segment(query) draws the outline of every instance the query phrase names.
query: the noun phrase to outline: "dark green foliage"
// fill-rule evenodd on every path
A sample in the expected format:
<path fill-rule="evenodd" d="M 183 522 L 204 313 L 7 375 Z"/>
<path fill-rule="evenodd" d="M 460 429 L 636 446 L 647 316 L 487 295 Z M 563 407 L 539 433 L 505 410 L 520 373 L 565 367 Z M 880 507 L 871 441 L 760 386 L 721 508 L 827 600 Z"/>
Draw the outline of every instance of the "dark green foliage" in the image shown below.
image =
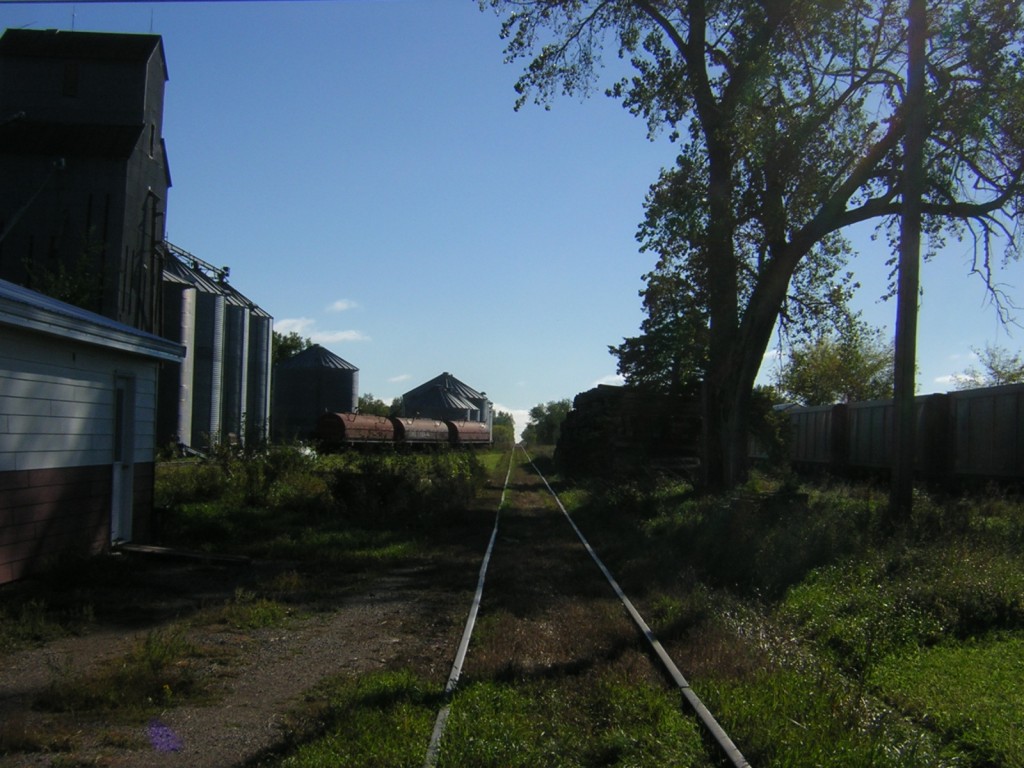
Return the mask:
<path fill-rule="evenodd" d="M 778 596 L 812 569 L 865 546 L 869 540 L 872 521 L 878 514 L 881 496 L 849 500 L 840 505 L 822 504 L 810 505 L 807 496 L 783 485 L 768 492 L 744 491 L 724 496 L 701 496 L 684 486 L 632 486 L 595 491 L 587 515 L 596 514 L 614 529 L 605 545 L 615 550 L 644 551 L 644 559 L 633 564 L 658 579 L 673 579 L 682 567 L 715 588 L 727 588 L 741 595 Z M 655 545 L 646 547 L 635 541 L 638 536 Z"/>
<path fill-rule="evenodd" d="M 972 349 L 981 366 L 981 370 L 972 365 L 961 374 L 955 377 L 956 388 L 961 390 L 979 387 L 997 386 L 1024 382 L 1024 363 L 1019 352 L 1015 353 L 995 345 L 986 344 L 984 350 Z"/>
<path fill-rule="evenodd" d="M 790 347 L 788 359 L 784 361 L 775 378 L 776 387 L 788 401 L 810 406 L 893 398 L 893 366 L 894 350 L 892 341 L 885 338 L 882 330 L 871 328 L 855 317 L 848 317 L 834 328 L 819 329 L 812 337 L 801 340 Z"/>
<path fill-rule="evenodd" d="M 496 448 L 506 449 L 512 447 L 516 442 L 514 418 L 509 412 L 500 411 L 495 414 L 493 421 L 492 434 L 492 445 Z"/>
<path fill-rule="evenodd" d="M 422 454 L 349 454 L 341 465 L 330 471 L 328 482 L 332 496 L 342 516 L 365 525 L 404 526 L 416 527 L 442 521 L 464 509 L 484 480 L 484 469 L 473 453 L 468 451 L 440 451 Z"/>
<path fill-rule="evenodd" d="M 303 337 L 298 333 L 294 331 L 284 334 L 274 331 L 272 335 L 272 363 L 275 364 L 283 361 L 312 346 L 312 340 L 308 338 Z"/>
<path fill-rule="evenodd" d="M 223 452 L 210 459 L 160 464 L 157 475 L 156 502 L 163 541 L 201 550 L 247 551 L 250 546 L 282 548 L 281 536 L 289 535 L 298 540 L 313 541 L 304 530 L 328 531 L 352 526 L 422 530 L 456 517 L 464 511 L 485 479 L 485 469 L 474 453 L 467 451 L 348 453 L 332 456 L 314 456 L 293 448 L 278 448 L 265 453 L 245 455 Z"/>
<path fill-rule="evenodd" d="M 531 408 L 527 425 L 523 432 L 523 443 L 527 445 L 537 445 L 552 446 L 557 444 L 560 434 L 561 426 L 572 407 L 571 401 L 567 399 L 539 404 Z"/>
<path fill-rule="evenodd" d="M 392 407 L 369 392 L 358 397 L 358 412 L 362 414 L 371 415 L 386 416 L 393 415 Z"/>

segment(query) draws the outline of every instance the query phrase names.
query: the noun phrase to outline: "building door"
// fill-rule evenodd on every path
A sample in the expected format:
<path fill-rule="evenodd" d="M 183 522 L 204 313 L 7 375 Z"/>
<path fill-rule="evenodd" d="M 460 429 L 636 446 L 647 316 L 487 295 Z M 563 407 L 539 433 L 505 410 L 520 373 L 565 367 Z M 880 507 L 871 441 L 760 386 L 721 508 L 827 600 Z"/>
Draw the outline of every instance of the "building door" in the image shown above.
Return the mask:
<path fill-rule="evenodd" d="M 135 432 L 134 413 L 134 379 L 126 376 L 115 376 L 113 412 L 113 455 L 111 501 L 111 541 L 131 541 L 132 533 L 134 457 L 133 437 Z"/>

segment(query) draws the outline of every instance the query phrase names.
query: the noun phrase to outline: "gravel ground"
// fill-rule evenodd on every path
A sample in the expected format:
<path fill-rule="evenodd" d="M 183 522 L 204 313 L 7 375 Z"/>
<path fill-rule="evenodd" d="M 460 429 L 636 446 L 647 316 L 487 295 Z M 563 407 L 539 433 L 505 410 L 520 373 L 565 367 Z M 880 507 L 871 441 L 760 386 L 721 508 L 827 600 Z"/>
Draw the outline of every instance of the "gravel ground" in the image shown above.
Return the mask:
<path fill-rule="evenodd" d="M 136 639 L 168 622 L 151 621 L 128 629 L 97 622 L 92 631 L 0 658 L 0 728 L 30 733 L 64 734 L 50 750 L 0 755 L 0 767 L 47 766 L 163 767 L 216 768 L 242 765 L 281 742 L 285 717 L 324 678 L 339 675 L 358 675 L 390 666 L 413 667 L 442 686 L 448 673 L 471 597 L 478 564 L 468 548 L 460 554 L 464 567 L 447 560 L 442 575 L 429 563 L 359 580 L 343 589 L 331 602 L 280 627 L 243 632 L 224 626 L 188 626 L 188 641 L 211 652 L 205 655 L 203 674 L 213 688 L 212 704 L 172 706 L 147 723 L 125 724 L 99 722 L 85 715 L 43 713 L 33 709 L 33 702 L 60 676 L 81 674 L 124 655 Z M 183 565 L 162 569 L 161 584 L 179 583 L 176 596 L 164 598 L 167 612 L 181 613 L 183 604 L 204 605 L 231 597 L 244 571 L 201 573 L 201 567 Z"/>

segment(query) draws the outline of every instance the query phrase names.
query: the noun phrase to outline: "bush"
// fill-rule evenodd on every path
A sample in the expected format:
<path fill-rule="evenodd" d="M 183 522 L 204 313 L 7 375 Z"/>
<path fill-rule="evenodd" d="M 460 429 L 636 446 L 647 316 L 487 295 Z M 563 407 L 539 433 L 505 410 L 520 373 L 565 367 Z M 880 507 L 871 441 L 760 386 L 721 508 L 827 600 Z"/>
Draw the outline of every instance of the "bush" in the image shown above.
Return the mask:
<path fill-rule="evenodd" d="M 466 508 L 486 479 L 486 471 L 474 454 L 467 451 L 441 451 L 421 454 L 357 454 L 332 472 L 328 483 L 332 496 L 346 518 L 367 525 L 403 526 L 422 527 L 446 521 Z"/>
<path fill-rule="evenodd" d="M 472 451 L 440 451 L 427 453 L 355 452 L 319 457 L 291 448 L 276 448 L 261 454 L 240 454 L 222 451 L 213 458 L 160 464 L 157 469 L 157 505 L 162 539 L 186 547 L 204 549 L 227 547 L 245 549 L 251 542 L 273 539 L 284 531 L 313 526 L 321 530 L 354 525 L 378 528 L 421 529 L 452 521 L 464 512 L 486 479 L 486 469 Z"/>

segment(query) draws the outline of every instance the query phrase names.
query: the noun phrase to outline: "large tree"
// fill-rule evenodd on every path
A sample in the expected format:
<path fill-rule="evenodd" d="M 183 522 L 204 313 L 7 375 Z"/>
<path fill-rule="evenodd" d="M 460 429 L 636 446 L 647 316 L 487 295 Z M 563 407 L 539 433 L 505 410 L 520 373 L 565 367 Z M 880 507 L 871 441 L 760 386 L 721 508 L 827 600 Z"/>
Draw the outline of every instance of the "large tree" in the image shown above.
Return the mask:
<path fill-rule="evenodd" d="M 959 390 L 1024 383 L 1024 363 L 1020 352 L 1013 352 L 997 345 L 987 344 L 983 350 L 972 349 L 981 366 L 981 370 L 974 364 L 962 373 L 954 377 L 955 388 Z"/>
<path fill-rule="evenodd" d="M 852 317 L 837 328 L 830 330 L 821 330 L 810 338 L 799 340 L 791 346 L 775 377 L 776 388 L 785 399 L 805 405 L 822 405 L 891 398 L 893 394 L 894 346 L 891 339 L 886 339 L 881 330 L 872 328 L 857 318 Z"/>
<path fill-rule="evenodd" d="M 618 359 L 617 370 L 629 386 L 641 387 L 671 395 L 696 395 L 706 366 L 707 346 L 707 323 L 706 302 L 701 286 L 689 279 L 680 268 L 669 259 L 662 259 L 653 271 L 644 276 L 646 287 L 640 292 L 646 316 L 640 327 L 640 336 L 626 338 L 619 346 L 609 346 L 609 352 Z"/>
<path fill-rule="evenodd" d="M 520 106 L 531 98 L 545 104 L 560 93 L 588 93 L 598 81 L 604 45 L 614 45 L 633 71 L 607 89 L 655 132 L 667 128 L 680 143 L 678 162 L 652 186 L 640 235 L 644 245 L 681 266 L 682 274 L 701 288 L 706 323 L 705 412 L 708 483 L 727 488 L 743 477 L 753 384 L 777 321 L 798 322 L 826 311 L 841 284 L 850 248 L 842 233 L 850 226 L 873 220 L 894 239 L 902 203 L 905 70 L 907 62 L 905 0 L 489 0 L 503 18 L 508 57 L 529 62 L 517 83 Z M 1003 0 L 937 0 L 929 4 L 924 206 L 924 232 L 933 250 L 948 236 L 974 238 L 976 270 L 994 287 L 991 272 L 997 239 L 1016 257 L 1012 221 L 1022 202 L 1024 75 L 1020 3 Z"/>
<path fill-rule="evenodd" d="M 272 331 L 272 363 L 276 364 L 285 360 L 311 347 L 312 343 L 311 339 L 302 336 L 294 330 L 286 334 Z"/>
<path fill-rule="evenodd" d="M 539 404 L 530 409 L 528 421 L 522 436 L 523 443 L 527 445 L 553 445 L 557 444 L 562 425 L 572 407 L 571 401 L 567 399 Z"/>

